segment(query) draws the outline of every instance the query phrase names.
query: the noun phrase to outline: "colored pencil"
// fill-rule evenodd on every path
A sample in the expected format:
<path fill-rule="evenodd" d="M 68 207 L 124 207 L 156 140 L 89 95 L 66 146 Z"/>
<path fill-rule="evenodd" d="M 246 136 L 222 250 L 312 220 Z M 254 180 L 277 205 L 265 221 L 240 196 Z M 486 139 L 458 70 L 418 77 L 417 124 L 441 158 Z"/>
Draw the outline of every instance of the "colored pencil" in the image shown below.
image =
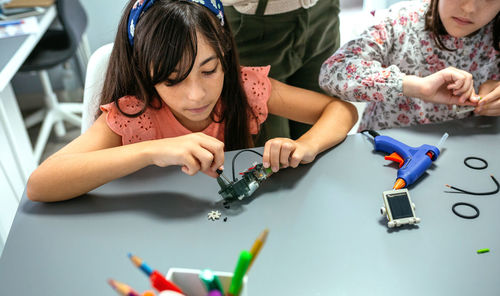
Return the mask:
<path fill-rule="evenodd" d="M 150 279 L 152 286 L 159 292 L 167 290 L 172 290 L 177 292 L 183 294 L 183 291 L 176 285 L 172 282 L 166 279 L 164 275 L 162 275 L 158 270 L 154 270 L 141 259 L 138 257 L 129 253 L 129 257 L 133 263 L 135 265 L 141 269 Z"/>
<path fill-rule="evenodd" d="M 269 230 L 266 228 L 259 236 L 255 241 L 250 250 L 251 255 L 252 253 L 252 258 L 249 266 L 248 269 L 251 267 L 255 259 L 259 253 L 268 236 Z"/>
<path fill-rule="evenodd" d="M 129 286 L 125 284 L 112 279 L 109 279 L 108 281 L 109 285 L 121 295 L 124 296 L 140 296 L 140 294 L 135 291 Z"/>

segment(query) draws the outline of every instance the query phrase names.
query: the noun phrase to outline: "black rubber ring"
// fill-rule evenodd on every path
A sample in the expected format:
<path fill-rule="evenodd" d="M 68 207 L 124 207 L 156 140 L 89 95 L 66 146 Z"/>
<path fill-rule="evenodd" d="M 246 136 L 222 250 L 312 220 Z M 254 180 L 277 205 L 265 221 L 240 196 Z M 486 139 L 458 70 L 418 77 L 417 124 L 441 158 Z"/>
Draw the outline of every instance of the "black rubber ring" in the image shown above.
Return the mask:
<path fill-rule="evenodd" d="M 466 157 L 464 160 L 464 164 L 468 167 L 472 169 L 480 170 L 485 169 L 488 167 L 488 162 L 482 158 L 471 156 L 470 157 Z M 484 163 L 484 166 L 479 167 L 475 167 L 471 165 L 467 162 L 469 160 L 476 160 L 480 161 Z"/>
<path fill-rule="evenodd" d="M 452 208 L 453 213 L 459 217 L 466 219 L 474 219 L 478 217 L 480 213 L 479 209 L 475 206 L 471 204 L 463 202 L 458 202 L 453 205 Z M 461 205 L 463 206 L 467 206 L 475 210 L 476 212 L 476 214 L 469 216 L 464 215 L 459 213 L 455 210 L 456 207 Z"/>

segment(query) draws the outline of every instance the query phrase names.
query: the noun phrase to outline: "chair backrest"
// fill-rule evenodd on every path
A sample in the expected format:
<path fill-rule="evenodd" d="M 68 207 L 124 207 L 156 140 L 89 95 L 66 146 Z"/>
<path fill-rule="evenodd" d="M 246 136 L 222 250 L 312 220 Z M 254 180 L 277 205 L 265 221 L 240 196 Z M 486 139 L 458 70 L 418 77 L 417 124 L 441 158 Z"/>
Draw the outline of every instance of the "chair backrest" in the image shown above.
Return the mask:
<path fill-rule="evenodd" d="M 113 43 L 109 43 L 96 50 L 92 55 L 87 66 L 83 99 L 82 123 L 81 132 L 84 133 L 94 122 L 99 109 L 99 105 L 101 98 L 101 94 L 108 65 L 111 52 L 113 47 Z"/>
<path fill-rule="evenodd" d="M 70 42 L 71 52 L 75 52 L 87 27 L 87 15 L 84 8 L 78 0 L 57 0 L 56 3 L 58 17 L 61 23 L 68 35 Z"/>

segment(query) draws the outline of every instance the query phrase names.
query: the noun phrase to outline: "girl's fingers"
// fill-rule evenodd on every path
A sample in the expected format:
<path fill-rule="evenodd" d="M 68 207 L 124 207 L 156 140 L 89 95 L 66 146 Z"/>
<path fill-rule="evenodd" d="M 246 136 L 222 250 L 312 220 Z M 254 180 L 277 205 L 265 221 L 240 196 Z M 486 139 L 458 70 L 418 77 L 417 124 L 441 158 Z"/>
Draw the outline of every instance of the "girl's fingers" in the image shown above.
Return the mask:
<path fill-rule="evenodd" d="M 464 80 L 465 79 L 461 78 L 457 80 L 453 83 L 452 84 L 452 90 L 454 95 L 457 95 L 459 93 L 459 89 L 464 85 Z"/>
<path fill-rule="evenodd" d="M 219 176 L 215 171 L 213 171 L 210 169 L 211 170 L 203 171 L 202 172 L 211 177 L 216 178 Z"/>
<path fill-rule="evenodd" d="M 483 106 L 491 103 L 491 102 L 500 100 L 500 87 L 498 87 L 482 97 L 482 99 L 478 101 L 478 106 Z"/>
<path fill-rule="evenodd" d="M 183 162 L 184 164 L 182 168 L 182 171 L 187 174 L 193 176 L 191 175 L 195 175 L 200 169 L 200 166 L 197 160 L 190 154 L 186 154 L 184 157 Z"/>
<path fill-rule="evenodd" d="M 294 146 L 290 143 L 288 142 L 286 142 L 282 144 L 280 156 L 280 163 L 282 168 L 285 168 L 289 166 L 289 159 L 293 150 L 294 150 Z"/>
<path fill-rule="evenodd" d="M 449 89 L 455 91 L 459 90 L 463 85 L 464 84 L 465 76 L 456 69 L 452 68 L 448 68 L 442 71 L 444 71 L 444 72 L 442 76 L 446 83 L 449 83 L 447 87 Z"/>
<path fill-rule="evenodd" d="M 468 104 L 473 105 L 475 105 L 476 104 L 471 101 L 468 101 L 474 93 L 473 88 L 471 88 L 459 97 L 459 103 L 464 104 L 470 103 Z"/>
<path fill-rule="evenodd" d="M 476 105 L 477 105 L 480 100 L 480 96 L 476 94 L 475 90 L 474 89 L 473 87 L 472 92 L 472 93 L 469 99 L 469 101 Z"/>
<path fill-rule="evenodd" d="M 302 154 L 299 150 L 295 149 L 295 150 L 292 154 L 290 158 L 290 166 L 294 168 L 298 167 L 303 158 L 303 152 Z"/>
<path fill-rule="evenodd" d="M 211 152 L 207 150 L 203 147 L 195 147 L 194 151 L 192 152 L 194 157 L 198 162 L 200 165 L 200 169 L 201 171 L 205 171 L 209 170 L 212 166 L 215 157 Z"/>
<path fill-rule="evenodd" d="M 459 90 L 458 88 L 457 94 L 461 94 L 469 92 L 473 87 L 473 78 L 471 74 L 465 71 L 460 71 L 463 75 L 463 84 L 461 88 Z M 462 100 L 461 102 L 463 102 Z"/>
<path fill-rule="evenodd" d="M 482 115 L 487 115 L 489 116 L 498 115 L 498 109 L 500 109 L 500 98 L 499 98 L 495 100 L 490 100 L 489 103 L 483 104 L 477 108 L 476 108 L 479 114 Z"/>
<path fill-rule="evenodd" d="M 500 107 L 498 108 L 494 108 L 480 109 L 480 111 L 476 113 L 484 116 L 500 116 Z"/>
<path fill-rule="evenodd" d="M 205 135 L 206 134 L 201 134 L 202 140 L 199 144 L 210 153 L 211 153 L 212 157 L 211 163 L 209 165 L 209 169 L 213 170 L 214 171 L 220 167 L 224 162 L 224 143 L 213 137 Z"/>
<path fill-rule="evenodd" d="M 272 140 L 270 140 L 266 142 L 264 146 L 263 159 L 263 165 L 265 168 L 269 168 L 271 166 L 270 161 L 270 154 L 271 144 Z"/>
<path fill-rule="evenodd" d="M 181 167 L 181 171 L 184 173 L 189 175 L 189 168 L 188 167 L 184 165 L 184 166 Z"/>
<path fill-rule="evenodd" d="M 281 141 L 277 140 L 275 140 L 271 142 L 270 147 L 270 162 L 271 168 L 273 172 L 277 172 L 279 169 L 280 161 Z"/>

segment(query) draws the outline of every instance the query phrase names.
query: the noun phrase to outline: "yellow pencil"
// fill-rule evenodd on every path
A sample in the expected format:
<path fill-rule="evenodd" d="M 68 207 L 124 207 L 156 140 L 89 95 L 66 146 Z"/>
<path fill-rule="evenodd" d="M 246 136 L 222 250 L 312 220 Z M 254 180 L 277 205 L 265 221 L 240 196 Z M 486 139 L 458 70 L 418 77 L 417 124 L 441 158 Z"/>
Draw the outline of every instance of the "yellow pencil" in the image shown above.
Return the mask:
<path fill-rule="evenodd" d="M 248 268 L 249 270 L 252 265 L 252 264 L 260 251 L 267 238 L 267 236 L 269 232 L 270 231 L 266 228 L 259 236 L 255 241 L 251 248 L 250 252 L 252 255 L 251 261 L 249 266 Z"/>

